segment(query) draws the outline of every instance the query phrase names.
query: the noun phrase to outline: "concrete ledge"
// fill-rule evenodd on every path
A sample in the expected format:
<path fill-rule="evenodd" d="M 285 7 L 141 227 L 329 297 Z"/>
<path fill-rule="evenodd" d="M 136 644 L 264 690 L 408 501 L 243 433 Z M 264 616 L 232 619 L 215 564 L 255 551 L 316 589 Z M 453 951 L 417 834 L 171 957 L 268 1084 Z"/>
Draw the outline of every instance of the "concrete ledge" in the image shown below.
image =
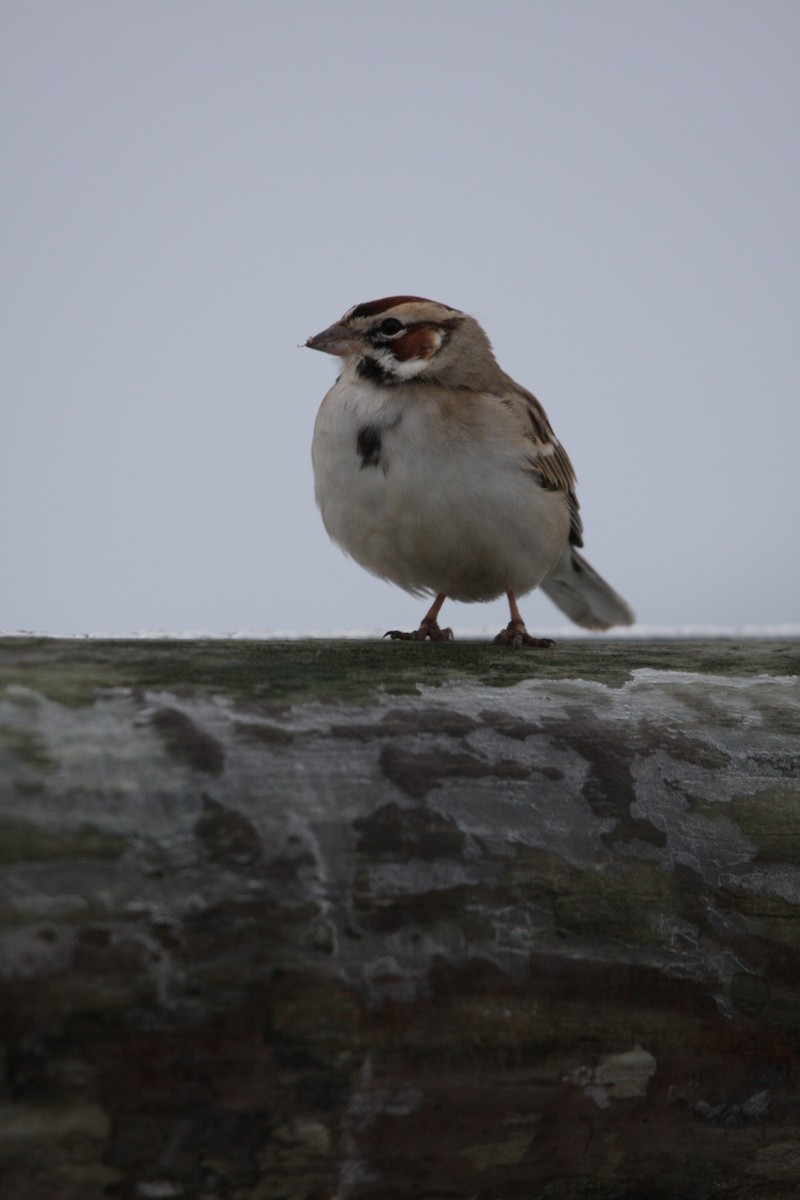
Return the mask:
<path fill-rule="evenodd" d="M 4 1195 L 50 1200 L 165 1197 L 322 1200 L 625 1200 L 788 1200 L 800 1191 L 800 644 L 774 641 L 566 642 L 552 651 L 515 653 L 476 643 L 425 646 L 375 643 L 102 642 L 8 639 L 0 643 L 0 1029 L 5 1048 L 0 1096 L 0 1173 Z"/>

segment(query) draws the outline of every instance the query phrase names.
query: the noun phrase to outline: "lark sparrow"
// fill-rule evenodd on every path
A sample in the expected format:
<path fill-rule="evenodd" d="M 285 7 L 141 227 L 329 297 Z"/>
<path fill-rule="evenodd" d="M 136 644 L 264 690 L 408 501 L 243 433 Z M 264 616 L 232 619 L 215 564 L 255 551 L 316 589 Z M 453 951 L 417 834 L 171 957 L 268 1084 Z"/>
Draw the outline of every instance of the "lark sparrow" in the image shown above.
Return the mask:
<path fill-rule="evenodd" d="M 306 346 L 340 357 L 341 373 L 323 400 L 316 420 L 312 450 L 316 497 L 328 535 L 364 568 L 414 594 L 431 594 L 436 598 L 415 632 L 389 631 L 390 638 L 450 640 L 453 631 L 439 628 L 437 617 L 446 597 L 468 602 L 487 601 L 506 593 L 511 621 L 494 641 L 512 646 L 553 644 L 528 635 L 516 599 L 538 586 L 577 624 L 596 631 L 635 620 L 630 608 L 576 551 L 583 541 L 573 468 L 538 401 L 499 367 L 486 334 L 474 318 L 444 304 L 412 296 L 395 296 L 354 306 L 340 320 L 307 341 Z"/>

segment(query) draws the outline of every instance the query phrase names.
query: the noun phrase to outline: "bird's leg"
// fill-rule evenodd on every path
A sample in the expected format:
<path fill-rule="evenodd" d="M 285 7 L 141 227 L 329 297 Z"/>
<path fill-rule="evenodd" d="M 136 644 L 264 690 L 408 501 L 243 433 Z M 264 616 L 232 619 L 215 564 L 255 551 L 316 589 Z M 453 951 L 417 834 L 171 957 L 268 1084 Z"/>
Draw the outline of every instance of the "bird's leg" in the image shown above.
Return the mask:
<path fill-rule="evenodd" d="M 516 649 L 524 645 L 545 648 L 555 645 L 554 640 L 547 638 L 535 638 L 528 634 L 513 592 L 509 591 L 506 594 L 508 599 L 511 618 L 506 628 L 497 635 L 494 640 L 497 644 L 509 646 Z"/>
<path fill-rule="evenodd" d="M 438 594 L 430 608 L 422 620 L 419 627 L 416 631 L 406 632 L 396 630 L 388 631 L 384 636 L 394 640 L 404 640 L 423 641 L 427 639 L 434 641 L 448 641 L 453 640 L 453 632 L 451 628 L 440 629 L 437 619 L 440 610 L 446 598 L 446 594 Z"/>

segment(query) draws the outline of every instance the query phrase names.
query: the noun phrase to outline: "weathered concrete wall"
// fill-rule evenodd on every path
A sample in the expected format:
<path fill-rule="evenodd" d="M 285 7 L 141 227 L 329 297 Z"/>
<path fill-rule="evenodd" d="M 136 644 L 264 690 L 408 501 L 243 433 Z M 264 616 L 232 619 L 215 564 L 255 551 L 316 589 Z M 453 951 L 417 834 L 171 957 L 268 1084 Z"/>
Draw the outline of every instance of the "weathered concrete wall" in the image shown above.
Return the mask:
<path fill-rule="evenodd" d="M 490 646 L 341 643 L 91 643 L 13 640 L 2 643 L 0 783 L 0 1195 L 29 1200 L 171 1197 L 315 1200 L 747 1200 L 800 1195 L 800 656 L 796 642 L 566 643 L 551 652 L 511 652 Z"/>

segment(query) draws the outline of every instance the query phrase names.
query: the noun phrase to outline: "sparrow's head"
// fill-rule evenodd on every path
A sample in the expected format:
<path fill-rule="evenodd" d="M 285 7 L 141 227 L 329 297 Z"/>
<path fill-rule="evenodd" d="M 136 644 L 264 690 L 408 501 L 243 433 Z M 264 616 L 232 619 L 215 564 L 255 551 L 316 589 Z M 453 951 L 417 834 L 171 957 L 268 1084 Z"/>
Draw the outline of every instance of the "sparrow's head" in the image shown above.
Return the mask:
<path fill-rule="evenodd" d="M 414 380 L 434 382 L 453 387 L 485 387 L 487 374 L 499 371 L 488 338 L 474 318 L 443 304 L 414 296 L 394 296 L 361 304 L 349 309 L 339 321 L 307 340 L 305 346 L 351 360 L 357 375 L 378 385 L 391 386 Z"/>

